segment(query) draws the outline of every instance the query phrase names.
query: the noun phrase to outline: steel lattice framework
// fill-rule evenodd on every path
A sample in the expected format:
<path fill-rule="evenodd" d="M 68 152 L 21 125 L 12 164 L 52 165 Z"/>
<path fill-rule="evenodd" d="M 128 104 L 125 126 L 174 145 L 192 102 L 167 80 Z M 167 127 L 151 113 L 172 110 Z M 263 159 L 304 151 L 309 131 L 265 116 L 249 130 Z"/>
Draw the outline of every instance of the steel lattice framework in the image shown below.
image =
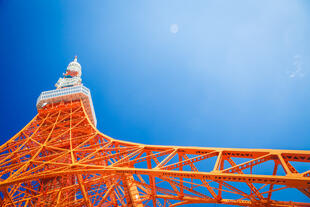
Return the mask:
<path fill-rule="evenodd" d="M 0 194 L 2 206 L 152 206 L 176 206 L 195 203 L 215 203 L 245 206 L 310 206 L 310 171 L 299 172 L 294 168 L 292 163 L 306 164 L 310 162 L 310 151 L 213 148 L 166 146 L 152 146 L 116 140 L 99 132 L 91 122 L 85 110 L 82 100 L 52 103 L 39 110 L 37 116 L 17 134 L 0 147 Z M 277 201 L 273 199 L 273 194 L 290 188 L 298 189 L 305 195 L 305 202 L 283 201 Z"/>

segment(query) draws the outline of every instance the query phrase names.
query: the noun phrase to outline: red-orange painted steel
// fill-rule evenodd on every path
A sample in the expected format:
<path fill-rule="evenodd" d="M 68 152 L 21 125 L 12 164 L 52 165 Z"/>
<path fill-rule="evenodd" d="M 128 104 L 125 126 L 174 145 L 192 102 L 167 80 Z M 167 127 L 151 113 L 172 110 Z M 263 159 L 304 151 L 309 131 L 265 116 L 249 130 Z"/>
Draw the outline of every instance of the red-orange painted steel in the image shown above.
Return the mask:
<path fill-rule="evenodd" d="M 46 105 L 29 124 L 7 142 L 0 147 L 0 182 L 1 202 L 2 206 L 168 206 L 176 206 L 195 203 L 213 203 L 244 206 L 310 206 L 310 169 L 300 173 L 294 168 L 293 163 L 310 163 L 310 151 L 286 150 L 212 148 L 146 145 L 117 140 L 100 133 L 91 123 L 86 114 L 82 101 L 73 102 Z M 289 188 L 294 188 L 304 194 L 306 202 L 285 201 L 284 197 L 282 201 L 273 199 L 273 194 Z"/>

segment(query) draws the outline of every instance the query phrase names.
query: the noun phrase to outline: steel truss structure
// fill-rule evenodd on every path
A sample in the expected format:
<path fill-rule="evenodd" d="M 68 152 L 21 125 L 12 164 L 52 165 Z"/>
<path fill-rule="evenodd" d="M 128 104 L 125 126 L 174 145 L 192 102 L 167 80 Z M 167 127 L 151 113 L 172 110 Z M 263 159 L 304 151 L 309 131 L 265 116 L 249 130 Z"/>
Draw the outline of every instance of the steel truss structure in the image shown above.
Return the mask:
<path fill-rule="evenodd" d="M 310 168 L 300 173 L 293 165 L 294 163 L 303 164 L 310 164 L 310 151 L 213 148 L 146 145 L 116 140 L 101 133 L 94 127 L 86 113 L 82 100 L 68 102 L 52 103 L 39 110 L 37 115 L 21 131 L 0 147 L 0 201 L 3 206 L 131 206 L 176 206 L 197 203 L 212 203 L 245 206 L 310 206 Z M 288 201 L 283 197 L 281 201 L 273 199 L 274 194 L 290 188 L 296 189 L 305 195 L 305 202 Z"/>

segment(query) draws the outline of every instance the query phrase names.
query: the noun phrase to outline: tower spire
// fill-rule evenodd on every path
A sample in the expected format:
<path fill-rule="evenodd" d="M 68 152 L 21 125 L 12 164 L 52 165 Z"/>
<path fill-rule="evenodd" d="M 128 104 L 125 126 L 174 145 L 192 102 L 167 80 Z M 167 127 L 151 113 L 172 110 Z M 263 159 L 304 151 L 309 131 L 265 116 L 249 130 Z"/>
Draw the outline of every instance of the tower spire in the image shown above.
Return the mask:
<path fill-rule="evenodd" d="M 80 85 L 82 84 L 81 74 L 82 76 L 81 66 L 77 61 L 77 56 L 75 56 L 74 60 L 71 62 L 69 64 L 66 70 L 66 73 L 62 74 L 65 76 L 63 78 L 59 78 L 59 79 L 55 85 L 57 89 L 73 86 Z"/>

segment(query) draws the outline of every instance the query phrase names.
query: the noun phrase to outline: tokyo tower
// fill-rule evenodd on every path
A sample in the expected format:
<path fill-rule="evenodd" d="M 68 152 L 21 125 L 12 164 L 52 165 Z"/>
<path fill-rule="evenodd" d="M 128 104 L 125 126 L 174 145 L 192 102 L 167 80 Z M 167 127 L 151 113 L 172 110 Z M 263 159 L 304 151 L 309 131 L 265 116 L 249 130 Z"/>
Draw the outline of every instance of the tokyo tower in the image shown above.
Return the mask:
<path fill-rule="evenodd" d="M 55 90 L 42 92 L 37 101 L 36 105 L 38 113 L 22 130 L 0 147 L 0 205 L 13 207 L 22 206 L 135 206 L 139 207 L 148 206 L 170 207 L 199 203 L 222 204 L 237 206 L 269 206 L 286 207 L 291 206 L 310 207 L 310 151 L 292 150 L 214 148 L 204 147 L 194 147 L 147 145 L 123 141 L 112 138 L 100 132 L 96 128 L 97 122 L 90 92 L 82 83 L 81 76 L 81 67 L 76 58 L 68 66 L 63 78 L 58 79 Z M 303 196 L 303 200 L 298 202 L 289 198 L 290 194 L 280 194 L 288 190 L 292 190 Z M 309 167 L 301 168 L 301 164 Z"/>

